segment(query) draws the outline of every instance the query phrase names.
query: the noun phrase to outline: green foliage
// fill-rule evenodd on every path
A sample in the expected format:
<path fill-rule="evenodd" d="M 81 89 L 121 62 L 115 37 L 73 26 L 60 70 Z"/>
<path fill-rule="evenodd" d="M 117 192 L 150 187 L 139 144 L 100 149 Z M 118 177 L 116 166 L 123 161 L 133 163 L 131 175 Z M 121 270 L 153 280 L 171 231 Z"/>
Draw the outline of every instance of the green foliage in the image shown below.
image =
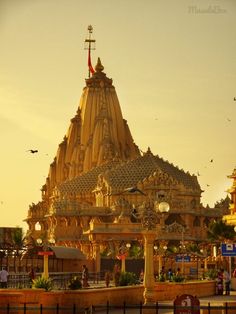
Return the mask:
<path fill-rule="evenodd" d="M 68 287 L 69 289 L 74 290 L 81 289 L 82 287 L 82 285 L 80 277 L 76 276 L 74 276 L 69 282 Z"/>
<path fill-rule="evenodd" d="M 205 278 L 209 279 L 214 280 L 216 279 L 218 275 L 218 271 L 215 269 L 210 269 L 204 273 L 204 278 Z"/>
<path fill-rule="evenodd" d="M 33 280 L 32 288 L 42 288 L 46 290 L 47 291 L 51 291 L 53 287 L 53 284 L 51 279 L 50 278 L 46 278 L 42 276 L 43 277 L 39 277 Z"/>
<path fill-rule="evenodd" d="M 22 229 L 23 228 L 21 228 L 17 226 L 13 231 L 12 237 L 14 245 L 20 248 L 21 248 L 24 246 L 25 236 L 24 238 L 24 233 Z"/>
<path fill-rule="evenodd" d="M 173 246 L 168 246 L 166 252 L 164 253 L 168 256 L 174 255 L 179 252 L 179 247 L 172 245 Z"/>
<path fill-rule="evenodd" d="M 143 256 L 143 250 L 140 246 L 136 245 L 132 245 L 129 251 L 129 256 L 132 257 L 137 258 L 135 259 L 139 258 L 142 258 Z"/>
<path fill-rule="evenodd" d="M 110 251 L 108 250 L 110 249 L 106 248 L 104 250 L 100 252 L 100 256 L 102 257 L 106 257 L 109 256 Z"/>
<path fill-rule="evenodd" d="M 201 252 L 199 246 L 195 243 L 190 243 L 186 245 L 187 252 L 197 253 L 200 254 Z"/>
<path fill-rule="evenodd" d="M 183 282 L 184 281 L 184 277 L 179 274 L 173 274 L 172 279 L 173 282 Z"/>
<path fill-rule="evenodd" d="M 207 234 L 208 239 L 214 242 L 223 242 L 226 240 L 232 240 L 236 237 L 235 236 L 234 226 L 230 225 L 228 225 L 222 220 L 218 220 L 220 221 L 215 221 L 211 223 L 210 224 L 208 229 Z"/>
<path fill-rule="evenodd" d="M 165 282 L 166 281 L 166 277 L 165 274 L 160 274 L 160 275 L 156 277 L 157 281 L 161 282 Z"/>
<path fill-rule="evenodd" d="M 134 285 L 138 283 L 138 279 L 135 273 L 129 272 L 121 272 L 119 280 L 119 286 L 123 286 Z"/>

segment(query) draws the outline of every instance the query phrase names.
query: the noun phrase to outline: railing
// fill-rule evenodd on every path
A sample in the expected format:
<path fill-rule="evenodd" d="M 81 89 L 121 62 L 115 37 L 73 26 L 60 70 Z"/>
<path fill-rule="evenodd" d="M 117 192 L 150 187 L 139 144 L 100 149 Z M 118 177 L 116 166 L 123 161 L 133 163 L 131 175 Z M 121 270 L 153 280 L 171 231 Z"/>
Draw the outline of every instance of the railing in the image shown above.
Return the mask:
<path fill-rule="evenodd" d="M 56 273 L 57 272 L 53 273 L 50 273 L 49 276 L 53 282 L 53 285 L 54 289 L 67 289 L 68 283 L 74 276 L 80 276 L 81 278 L 81 272 Z M 8 279 L 8 288 L 30 288 L 31 284 L 29 276 L 27 273 L 15 273 L 17 274 L 10 273 Z M 94 283 L 98 283 L 103 280 L 104 280 L 104 273 L 102 272 L 89 272 L 89 282 Z M 41 276 L 41 273 L 37 273 L 36 276 L 37 277 Z"/>
<path fill-rule="evenodd" d="M 19 273 L 15 274 L 9 274 L 8 278 L 8 282 L 7 284 L 8 288 L 14 288 L 18 289 L 23 288 L 29 288 L 30 286 L 30 279 L 28 274 L 22 274 Z"/>
<path fill-rule="evenodd" d="M 226 314 L 230 313 L 236 313 L 236 305 L 233 306 L 226 302 L 225 305 L 211 305 L 209 302 L 208 305 L 203 305 L 195 306 L 197 305 L 189 306 L 183 306 L 172 304 L 159 304 L 158 302 L 153 305 L 143 305 L 141 301 L 140 304 L 134 305 L 129 305 L 124 302 L 123 305 L 110 305 L 108 301 L 106 305 L 99 305 L 93 306 L 89 309 L 86 310 L 88 314 L 88 310 L 90 314 L 101 313 L 107 313 L 105 314 L 114 313 L 118 314 L 133 313 L 138 313 L 140 314 L 145 313 L 145 310 L 153 310 L 152 313 L 159 314 L 164 313 L 169 314 L 169 313 L 178 314 L 182 313 L 187 314 L 200 314 L 200 311 L 203 310 L 201 313 L 212 314 L 216 313 L 216 310 L 220 310 L 221 312 Z M 167 313 L 167 310 L 171 310 L 169 311 Z M 229 311 L 234 310 L 234 312 Z"/>
<path fill-rule="evenodd" d="M 5 305 L 7 306 L 0 306 L 0 313 L 3 314 L 16 314 L 20 313 L 27 314 L 27 313 L 31 314 L 38 313 L 42 314 L 44 313 L 51 314 L 49 313 L 56 314 L 62 313 L 69 314 L 86 314 L 90 312 L 89 308 L 80 308 L 78 307 L 74 304 L 69 307 L 70 306 L 59 306 L 58 304 L 55 306 L 43 306 L 42 304 L 38 306 L 33 305 L 35 306 L 24 304 L 22 305 L 24 306 L 12 306 L 9 304 Z"/>
<path fill-rule="evenodd" d="M 55 314 L 63 313 L 70 314 L 87 314 L 102 313 L 106 314 L 113 313 L 119 314 L 132 313 L 138 313 L 140 314 L 145 313 L 145 310 L 153 310 L 153 313 L 159 314 L 164 313 L 168 314 L 169 313 L 180 313 L 182 309 L 184 311 L 182 313 L 195 314 L 200 313 L 200 310 L 204 310 L 204 313 L 210 314 L 216 313 L 216 310 L 221 310 L 221 312 L 227 314 L 234 309 L 234 311 L 230 313 L 236 313 L 236 306 L 231 306 L 229 302 L 224 305 L 211 305 L 209 302 L 208 305 L 192 306 L 179 306 L 172 304 L 160 304 L 157 302 L 154 306 L 140 304 L 132 305 L 127 305 L 124 301 L 124 304 L 119 306 L 115 305 L 110 305 L 108 301 L 106 305 L 99 305 L 93 306 L 86 308 L 80 308 L 73 304 L 70 306 L 59 306 L 59 303 L 55 306 L 45 306 L 41 305 L 35 306 L 24 304 L 21 306 L 11 306 L 9 303 L 5 306 L 0 306 L 0 313 L 3 314 L 19 313 L 28 314 L 38 313 L 42 314 L 44 313 L 51 314 L 49 313 Z"/>

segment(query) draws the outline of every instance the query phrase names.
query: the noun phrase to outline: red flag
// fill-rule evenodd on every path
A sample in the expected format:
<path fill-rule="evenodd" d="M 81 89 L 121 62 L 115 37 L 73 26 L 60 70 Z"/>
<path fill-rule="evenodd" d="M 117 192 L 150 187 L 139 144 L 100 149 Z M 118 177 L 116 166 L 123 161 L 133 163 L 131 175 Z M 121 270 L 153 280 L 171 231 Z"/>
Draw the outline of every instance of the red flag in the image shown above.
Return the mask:
<path fill-rule="evenodd" d="M 91 61 L 90 48 L 88 51 L 88 65 L 90 73 L 94 74 L 93 73 L 95 72 L 92 65 Z"/>

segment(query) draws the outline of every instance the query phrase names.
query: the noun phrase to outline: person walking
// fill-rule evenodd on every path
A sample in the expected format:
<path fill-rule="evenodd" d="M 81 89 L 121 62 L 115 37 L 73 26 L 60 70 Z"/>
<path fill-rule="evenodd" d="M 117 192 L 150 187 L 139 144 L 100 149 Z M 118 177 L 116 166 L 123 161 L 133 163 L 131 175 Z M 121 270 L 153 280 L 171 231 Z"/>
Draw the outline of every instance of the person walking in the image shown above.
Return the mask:
<path fill-rule="evenodd" d="M 8 278 L 9 274 L 5 268 L 1 268 L 3 269 L 0 271 L 0 278 L 1 288 L 7 288 L 7 286 Z"/>
<path fill-rule="evenodd" d="M 169 268 L 168 271 L 167 276 L 169 281 L 171 282 L 173 279 L 173 273 L 171 268 Z"/>

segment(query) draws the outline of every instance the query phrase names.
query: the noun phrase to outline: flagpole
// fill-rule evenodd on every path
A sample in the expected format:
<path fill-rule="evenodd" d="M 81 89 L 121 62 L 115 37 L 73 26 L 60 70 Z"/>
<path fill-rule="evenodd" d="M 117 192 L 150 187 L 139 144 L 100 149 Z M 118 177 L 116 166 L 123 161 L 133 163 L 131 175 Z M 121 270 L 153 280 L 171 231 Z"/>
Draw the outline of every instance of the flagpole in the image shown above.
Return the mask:
<path fill-rule="evenodd" d="M 92 25 L 89 25 L 88 28 L 88 38 L 85 39 L 85 47 L 84 49 L 88 50 L 88 76 L 90 79 L 91 73 L 94 73 L 94 70 L 92 66 L 91 59 L 91 50 L 95 50 L 95 41 L 96 43 L 95 39 L 92 39 L 92 35 L 93 29 Z M 94 44 L 94 46 L 92 49 L 92 44 Z M 88 47 L 87 45 L 88 43 Z"/>

